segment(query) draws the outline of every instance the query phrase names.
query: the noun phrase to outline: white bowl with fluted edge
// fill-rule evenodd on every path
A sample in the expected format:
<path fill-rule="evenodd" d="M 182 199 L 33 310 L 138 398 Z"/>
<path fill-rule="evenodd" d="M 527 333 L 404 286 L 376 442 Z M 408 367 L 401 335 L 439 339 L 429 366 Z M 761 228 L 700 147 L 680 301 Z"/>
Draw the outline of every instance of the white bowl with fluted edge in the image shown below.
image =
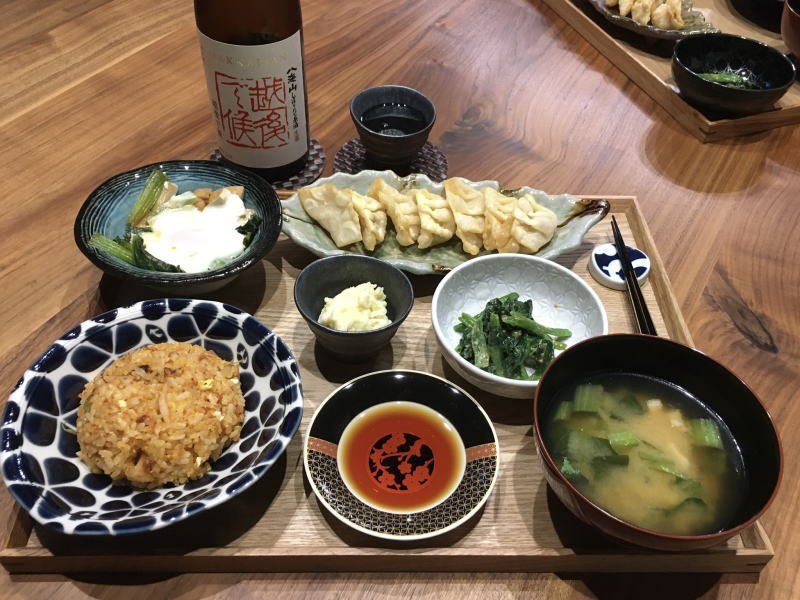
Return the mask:
<path fill-rule="evenodd" d="M 499 396 L 514 398 L 532 398 L 539 380 L 517 380 L 495 375 L 481 369 L 470 363 L 456 352 L 461 335 L 454 330 L 462 313 L 474 315 L 482 311 L 489 300 L 514 292 L 518 293 L 521 300 L 532 299 L 532 317 L 544 326 L 570 329 L 572 336 L 564 340 L 568 347 L 588 338 L 608 333 L 608 319 L 602 303 L 591 287 L 572 271 L 552 261 L 529 255 L 515 254 L 495 254 L 476 258 L 462 264 L 447 274 L 438 285 L 433 296 L 431 311 L 432 322 L 439 348 L 448 364 L 465 380 L 483 390 Z"/>

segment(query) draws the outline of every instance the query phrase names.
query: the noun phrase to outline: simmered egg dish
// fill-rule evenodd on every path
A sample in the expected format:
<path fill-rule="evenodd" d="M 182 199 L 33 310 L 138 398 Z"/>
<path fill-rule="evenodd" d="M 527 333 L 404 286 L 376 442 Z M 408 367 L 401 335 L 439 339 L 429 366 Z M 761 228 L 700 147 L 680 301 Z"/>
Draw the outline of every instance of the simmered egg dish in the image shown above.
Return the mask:
<path fill-rule="evenodd" d="M 179 194 L 177 185 L 168 181 L 165 174 L 157 170 L 151 173 L 128 218 L 125 237 L 112 239 L 98 233 L 93 234 L 89 245 L 135 266 L 154 271 L 196 273 L 216 269 L 230 262 L 243 253 L 258 230 L 261 220 L 252 210 L 245 207 L 243 186 L 230 186 L 217 189 L 201 188 Z"/>

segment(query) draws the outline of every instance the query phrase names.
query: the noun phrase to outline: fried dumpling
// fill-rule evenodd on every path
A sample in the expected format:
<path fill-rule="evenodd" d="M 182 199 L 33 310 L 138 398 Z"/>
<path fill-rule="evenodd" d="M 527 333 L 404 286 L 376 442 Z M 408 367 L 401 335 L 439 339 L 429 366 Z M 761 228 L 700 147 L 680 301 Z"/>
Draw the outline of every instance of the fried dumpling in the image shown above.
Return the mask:
<path fill-rule="evenodd" d="M 387 221 L 387 215 L 382 205 L 377 199 L 360 194 L 352 190 L 347 190 L 349 191 L 352 204 L 357 214 L 361 229 L 362 240 L 365 248 L 370 251 L 374 250 L 377 244 L 383 242 L 385 236 Z"/>
<path fill-rule="evenodd" d="M 456 228 L 454 216 L 445 198 L 424 189 L 416 189 L 409 192 L 416 202 L 419 211 L 420 221 L 420 231 L 417 244 L 420 249 L 428 248 L 445 242 L 452 238 Z"/>
<path fill-rule="evenodd" d="M 654 0 L 634 0 L 631 9 L 631 18 L 637 23 L 641 25 L 647 25 L 651 19 L 651 12 Z"/>
<path fill-rule="evenodd" d="M 451 178 L 444 181 L 445 197 L 454 216 L 456 227 L 455 233 L 462 242 L 462 247 L 465 252 L 472 255 L 477 255 L 483 244 L 483 236 L 485 224 L 484 212 L 485 208 L 485 201 L 482 193 L 466 184 L 463 180 Z"/>
<path fill-rule="evenodd" d="M 654 7 L 651 13 L 651 23 L 654 27 L 662 29 L 671 29 L 671 24 L 669 10 L 666 4 L 659 4 Z"/>
<path fill-rule="evenodd" d="M 305 211 L 329 233 L 337 247 L 343 247 L 361 241 L 362 237 L 357 214 L 352 204 L 349 194 L 342 190 L 337 189 L 332 183 L 303 188 L 298 191 L 299 199 Z"/>
<path fill-rule="evenodd" d="M 684 25 L 684 21 L 681 12 L 682 7 L 681 0 L 666 0 L 666 4 L 670 20 L 671 29 L 681 29 Z"/>
<path fill-rule="evenodd" d="M 367 195 L 378 200 L 381 204 L 391 220 L 395 228 L 397 242 L 402 246 L 406 246 L 416 243 L 420 230 L 420 218 L 416 203 L 413 198 L 400 192 L 387 183 L 381 178 L 376 178 L 369 189 Z"/>
<path fill-rule="evenodd" d="M 628 16 L 632 10 L 633 0 L 619 0 L 619 14 L 622 16 Z"/>
<path fill-rule="evenodd" d="M 557 217 L 553 211 L 539 204 L 531 194 L 526 194 L 518 199 L 514 212 L 514 222 L 512 226 L 512 238 L 518 245 L 517 252 L 528 253 L 534 253 L 546 244 L 553 238 L 557 225 Z"/>
<path fill-rule="evenodd" d="M 484 197 L 485 205 L 485 222 L 483 238 L 483 246 L 488 250 L 499 250 L 507 246 L 511 238 L 511 230 L 513 223 L 513 214 L 517 199 L 511 196 L 507 196 L 490 187 L 484 187 L 481 191 Z"/>

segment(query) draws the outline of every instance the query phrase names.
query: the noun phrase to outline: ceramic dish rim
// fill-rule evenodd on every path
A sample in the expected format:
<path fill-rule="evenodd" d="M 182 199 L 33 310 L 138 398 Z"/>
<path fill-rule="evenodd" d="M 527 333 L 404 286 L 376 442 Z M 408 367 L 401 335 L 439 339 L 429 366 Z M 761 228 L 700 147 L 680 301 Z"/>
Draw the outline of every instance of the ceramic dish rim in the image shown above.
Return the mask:
<path fill-rule="evenodd" d="M 468 265 L 475 265 L 482 261 L 489 260 L 502 260 L 503 256 L 513 257 L 517 260 L 524 260 L 542 263 L 548 263 L 562 274 L 566 274 L 584 288 L 595 302 L 600 312 L 602 328 L 600 335 L 608 335 L 608 317 L 603 303 L 595 291 L 579 276 L 571 270 L 551 260 L 531 255 L 513 254 L 495 254 L 474 258 L 459 265 L 444 276 L 435 289 L 431 303 L 431 320 L 437 340 L 440 346 L 449 350 L 447 356 L 456 360 L 457 364 L 473 377 L 484 379 L 491 383 L 514 386 L 523 389 L 535 390 L 544 374 L 537 380 L 521 380 L 499 376 L 483 370 L 470 363 L 460 355 L 452 348 L 445 346 L 445 339 L 441 324 L 436 317 L 439 301 L 444 284 L 460 270 Z M 573 344 L 569 344 L 567 348 L 585 340 L 581 340 Z"/>
<path fill-rule="evenodd" d="M 122 279 L 129 279 L 149 285 L 178 288 L 182 286 L 213 282 L 234 277 L 259 262 L 277 241 L 283 226 L 283 213 L 281 203 L 273 187 L 259 175 L 242 169 L 237 169 L 213 160 L 187 159 L 176 159 L 147 164 L 117 173 L 105 179 L 92 190 L 83 202 L 76 216 L 73 228 L 74 241 L 83 255 L 93 264 L 102 270 Z M 267 192 L 266 204 L 275 209 L 275 218 L 268 223 L 262 222 L 262 234 L 259 239 L 253 241 L 242 253 L 226 264 L 216 269 L 193 273 L 169 273 L 157 271 L 149 271 L 133 265 L 128 265 L 131 271 L 126 270 L 109 258 L 105 252 L 90 248 L 81 231 L 87 213 L 103 188 L 113 183 L 119 178 L 154 170 L 165 165 L 177 167 L 188 164 L 226 170 L 250 178 Z"/>
<path fill-rule="evenodd" d="M 679 346 L 717 364 L 730 374 L 751 394 L 765 414 L 775 436 L 778 452 L 778 472 L 775 485 L 768 499 L 756 514 L 744 522 L 717 532 L 697 535 L 682 535 L 659 532 L 636 525 L 615 515 L 587 496 L 563 475 L 544 440 L 543 428 L 538 415 L 539 392 L 535 394 L 532 407 L 533 415 L 533 434 L 539 456 L 556 475 L 560 483 L 565 484 L 572 495 L 577 495 L 590 506 L 614 522 L 631 529 L 638 533 L 669 540 L 709 540 L 730 534 L 734 535 L 755 522 L 770 506 L 776 497 L 783 479 L 784 463 L 784 454 L 779 432 L 771 415 L 757 394 L 736 374 L 727 367 L 701 350 L 666 337 L 630 332 L 615 332 L 601 337 L 644 337 L 651 338 Z M 591 340 L 581 340 L 577 345 Z M 544 376 L 550 368 L 549 364 Z"/>
<path fill-rule="evenodd" d="M 124 323 L 147 318 L 141 310 L 142 304 L 152 302 L 163 302 L 167 308 L 164 314 L 182 314 L 186 307 L 193 306 L 191 302 L 214 305 L 218 307 L 229 306 L 250 318 L 273 335 L 280 339 L 296 365 L 297 361 L 291 349 L 275 332 L 253 316 L 250 312 L 233 305 L 220 301 L 204 299 L 194 299 L 172 298 L 152 298 L 113 308 L 83 320 L 57 337 L 26 367 L 9 394 L 7 400 L 15 400 L 20 407 L 20 412 L 15 430 L 22 434 L 24 415 L 29 402 L 24 400 L 25 410 L 22 410 L 22 402 L 18 397 L 24 398 L 24 389 L 22 385 L 26 373 L 42 360 L 53 345 L 60 341 L 69 344 L 67 354 L 86 341 L 84 326 L 88 327 L 87 332 L 93 327 L 106 326 L 106 322 L 98 319 L 112 312 L 123 313 Z M 225 495 L 221 494 L 208 501 L 203 510 L 190 513 L 185 511 L 180 515 L 167 521 L 156 519 L 156 524 L 148 526 L 144 525 L 122 530 L 113 531 L 75 530 L 68 534 L 81 537 L 106 537 L 113 538 L 152 532 L 189 519 L 208 510 L 221 505 L 239 495 L 260 480 L 286 451 L 289 445 L 299 429 L 304 411 L 304 399 L 301 377 L 297 374 L 300 415 L 291 431 L 285 432 L 287 439 L 280 452 L 275 455 L 261 475 L 255 476 L 236 489 L 235 493 Z M 3 470 L 2 481 L 18 508 L 26 513 L 34 522 L 48 530 L 64 533 L 52 526 L 53 520 L 42 520 L 38 514 L 26 509 L 10 486 L 15 481 L 9 481 Z M 11 450 L 0 449 L 0 464 L 4 464 L 7 459 L 21 453 L 22 449 L 21 445 Z M 190 302 L 182 310 L 175 311 L 169 307 L 169 301 Z M 65 337 L 80 326 L 82 335 L 72 338 Z M 91 472 L 85 462 L 77 456 L 75 457 L 87 470 L 81 477 Z M 129 486 L 135 493 L 151 491 L 146 489 Z M 182 484 L 169 489 L 180 489 L 193 479 Z M 248 466 L 247 472 L 251 472 L 258 464 Z M 218 459 L 225 455 L 230 445 L 223 450 Z M 4 428 L 7 407 L 2 414 Z M 123 356 L 137 349 L 133 348 L 119 356 Z M 165 489 L 164 484 L 155 489 Z M 237 326 L 237 331 L 241 334 L 241 328 Z M 281 424 L 286 414 L 285 409 Z M 86 487 L 82 482 L 79 487 Z M 276 433 L 281 429 L 277 426 Z M 152 345 L 148 343 L 141 347 Z"/>
<path fill-rule="evenodd" d="M 393 541 L 416 541 L 439 536 L 460 526 L 467 522 L 484 507 L 493 492 L 500 474 L 500 446 L 496 430 L 491 420 L 481 405 L 474 397 L 461 387 L 441 376 L 420 370 L 400 368 L 396 369 L 384 369 L 363 374 L 347 381 L 336 387 L 317 407 L 307 425 L 302 447 L 303 455 L 304 471 L 316 498 L 330 514 L 349 527 L 370 536 Z M 404 536 L 382 533 L 371 530 L 348 520 L 331 506 L 320 492 L 315 479 L 312 475 L 308 460 L 309 437 L 315 421 L 323 406 L 345 387 L 361 379 L 384 373 L 411 373 L 437 379 L 455 388 L 473 403 L 487 423 L 494 439 L 496 462 L 492 480 L 483 496 L 469 512 L 454 522 L 441 529 L 424 533 Z M 442 503 L 460 487 L 460 483 Z M 380 511 L 392 515 L 400 514 L 387 511 Z M 418 512 L 404 514 L 412 515 Z"/>

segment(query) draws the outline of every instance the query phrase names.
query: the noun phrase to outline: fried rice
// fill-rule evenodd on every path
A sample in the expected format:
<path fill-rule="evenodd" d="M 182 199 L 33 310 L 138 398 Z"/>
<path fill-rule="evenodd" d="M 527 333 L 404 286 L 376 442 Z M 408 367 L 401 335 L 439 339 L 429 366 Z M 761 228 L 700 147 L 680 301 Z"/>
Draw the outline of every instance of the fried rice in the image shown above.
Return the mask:
<path fill-rule="evenodd" d="M 200 477 L 210 470 L 210 465 L 231 442 L 238 441 L 244 414 L 244 399 L 240 389 L 238 363 L 221 360 L 216 354 L 199 346 L 182 343 L 166 343 L 143 347 L 119 358 L 84 387 L 77 420 L 78 455 L 94 473 L 107 473 L 112 479 L 150 490 L 168 483 L 181 484 Z"/>

